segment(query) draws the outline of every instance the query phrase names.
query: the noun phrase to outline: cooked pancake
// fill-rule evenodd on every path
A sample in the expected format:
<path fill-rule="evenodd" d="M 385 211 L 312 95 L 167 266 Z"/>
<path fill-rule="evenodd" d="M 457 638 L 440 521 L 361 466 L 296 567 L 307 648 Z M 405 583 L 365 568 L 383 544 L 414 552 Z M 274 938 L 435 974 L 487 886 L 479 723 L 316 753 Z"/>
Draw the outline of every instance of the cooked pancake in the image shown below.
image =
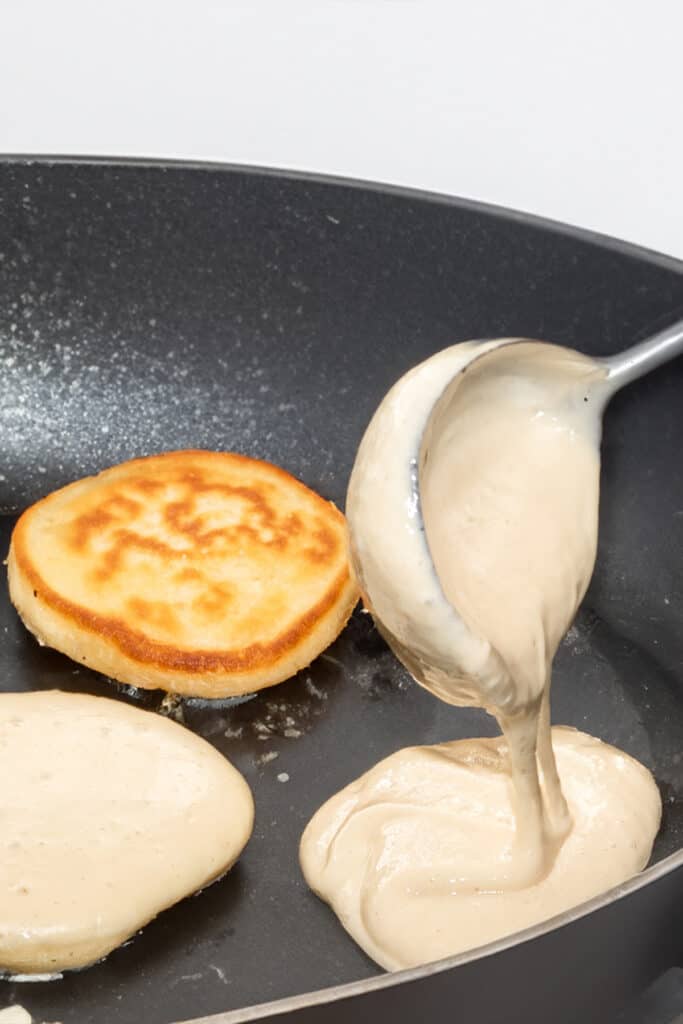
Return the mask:
<path fill-rule="evenodd" d="M 40 641 L 121 682 L 144 688 L 160 688 L 187 696 L 222 697 L 249 692 L 283 681 L 311 662 L 340 633 L 358 598 L 347 560 L 344 516 L 332 505 L 283 470 L 265 462 L 230 453 L 181 451 L 130 461 L 60 489 L 26 510 L 14 528 L 8 560 L 10 596 L 24 622 Z"/>

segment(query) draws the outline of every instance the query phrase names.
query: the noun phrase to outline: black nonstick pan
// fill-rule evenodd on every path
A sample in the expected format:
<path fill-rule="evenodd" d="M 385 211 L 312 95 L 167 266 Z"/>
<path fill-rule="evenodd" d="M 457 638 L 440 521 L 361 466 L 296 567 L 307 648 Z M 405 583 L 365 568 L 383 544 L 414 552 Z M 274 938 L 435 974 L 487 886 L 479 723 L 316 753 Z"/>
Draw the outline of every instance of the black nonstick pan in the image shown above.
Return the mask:
<path fill-rule="evenodd" d="M 512 334 L 547 339 L 597 354 L 610 354 L 683 315 L 683 264 L 623 244 L 503 211 L 421 194 L 309 177 L 211 166 L 0 160 L 0 496 L 4 552 L 17 511 L 53 488 L 132 456 L 185 447 L 237 450 L 279 463 L 341 507 L 355 451 L 371 413 L 390 384 L 412 364 L 456 340 Z M 608 1024 L 620 1006 L 683 955 L 683 366 L 680 360 L 624 391 L 608 409 L 605 425 L 600 550 L 593 584 L 557 659 L 553 696 L 554 720 L 587 730 L 625 749 L 654 770 L 666 810 L 650 869 L 618 890 L 537 929 L 451 961 L 393 976 L 381 975 L 304 884 L 296 859 L 299 835 L 314 810 L 333 792 L 399 746 L 496 732 L 484 713 L 447 707 L 413 684 L 360 611 L 330 650 L 293 680 L 240 704 L 209 707 L 188 700 L 180 709 L 185 722 L 231 758 L 253 787 L 257 810 L 255 834 L 238 866 L 223 880 L 164 914 L 101 964 L 42 985 L 0 981 L 0 1007 L 19 1001 L 38 1019 L 73 1024 L 163 1024 L 197 1018 L 217 1023 L 269 1019 L 298 1024 L 391 1020 Z M 9 690 L 56 688 L 137 699 L 31 639 L 14 614 L 3 588 L 0 604 L 0 687 Z M 150 693 L 142 705 L 158 709 L 162 695 Z"/>

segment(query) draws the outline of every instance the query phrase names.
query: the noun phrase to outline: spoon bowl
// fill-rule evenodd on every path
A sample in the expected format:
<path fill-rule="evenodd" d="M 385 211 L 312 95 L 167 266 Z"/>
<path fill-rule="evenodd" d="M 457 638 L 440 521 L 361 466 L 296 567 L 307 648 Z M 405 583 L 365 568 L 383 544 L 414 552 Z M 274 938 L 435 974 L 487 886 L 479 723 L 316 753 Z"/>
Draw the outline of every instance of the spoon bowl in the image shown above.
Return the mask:
<path fill-rule="evenodd" d="M 599 449 L 602 415 L 607 404 L 619 388 L 683 352 L 683 322 L 679 322 L 619 355 L 599 360 L 550 343 L 516 338 L 464 342 L 436 354 L 407 373 L 387 394 L 373 417 L 360 446 L 350 480 L 347 502 L 351 561 L 367 607 L 385 639 L 417 682 L 448 703 L 463 706 L 480 706 L 510 717 L 542 693 L 520 693 L 495 646 L 469 628 L 457 606 L 445 596 L 432 555 L 424 518 L 423 496 L 440 451 L 457 442 L 457 428 L 469 403 L 496 400 L 490 382 L 545 415 L 589 433 Z"/>

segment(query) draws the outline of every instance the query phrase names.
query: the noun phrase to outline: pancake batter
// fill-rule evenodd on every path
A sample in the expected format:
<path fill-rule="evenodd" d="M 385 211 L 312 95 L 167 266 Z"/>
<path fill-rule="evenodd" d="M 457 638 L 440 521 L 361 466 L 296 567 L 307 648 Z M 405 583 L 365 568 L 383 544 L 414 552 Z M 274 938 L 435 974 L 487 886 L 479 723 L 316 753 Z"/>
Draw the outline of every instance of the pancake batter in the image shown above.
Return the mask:
<path fill-rule="evenodd" d="M 0 695 L 0 777 L 5 781 L 0 799 L 0 973 L 48 973 L 93 964 L 127 939 L 162 910 L 213 881 L 234 864 L 252 832 L 253 803 L 249 787 L 237 770 L 207 742 L 172 721 L 114 700 L 52 691 Z"/>
<path fill-rule="evenodd" d="M 586 590 L 595 561 L 598 522 L 600 406 L 591 389 L 605 373 L 593 360 L 569 350 L 530 342 L 458 345 L 434 356 L 401 379 L 381 404 L 361 444 L 349 487 L 347 509 L 353 557 L 364 596 L 389 641 L 422 685 L 449 703 L 480 705 L 497 717 L 505 739 L 468 741 L 398 752 L 327 803 L 310 822 L 301 843 L 302 867 L 311 887 L 333 906 L 347 929 L 375 960 L 389 968 L 409 966 L 468 949 L 543 920 L 625 880 L 647 864 L 662 809 L 654 780 L 641 765 L 607 745 L 577 732 L 557 729 L 551 743 L 549 694 L 551 662 Z"/>

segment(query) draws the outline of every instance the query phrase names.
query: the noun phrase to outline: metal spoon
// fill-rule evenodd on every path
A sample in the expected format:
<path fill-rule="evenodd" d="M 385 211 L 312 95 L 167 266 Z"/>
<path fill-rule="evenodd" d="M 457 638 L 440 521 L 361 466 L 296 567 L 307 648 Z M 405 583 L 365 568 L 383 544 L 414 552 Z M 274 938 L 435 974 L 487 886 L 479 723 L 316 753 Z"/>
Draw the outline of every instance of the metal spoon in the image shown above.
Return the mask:
<path fill-rule="evenodd" d="M 351 560 L 365 600 L 382 634 L 417 682 L 451 704 L 475 706 L 483 704 L 477 683 L 484 673 L 489 681 L 499 674 L 501 682 L 497 711 L 512 711 L 513 692 L 504 690 L 507 673 L 496 652 L 485 641 L 474 636 L 444 595 L 429 553 L 420 506 L 420 475 L 434 430 L 438 428 L 439 418 L 463 376 L 475 360 L 478 364 L 495 359 L 510 345 L 531 344 L 540 351 L 559 347 L 515 337 L 488 341 L 468 342 L 448 349 L 410 371 L 389 392 L 377 410 L 360 445 L 349 484 L 347 503 Z M 683 320 L 617 355 L 604 358 L 590 358 L 568 349 L 558 350 L 590 366 L 586 379 L 567 388 L 567 402 L 590 401 L 594 412 L 597 444 L 600 436 L 601 416 L 609 400 L 622 387 L 683 352 Z M 400 587 L 406 564 L 423 566 L 420 586 L 409 591 Z"/>
<path fill-rule="evenodd" d="M 624 386 L 683 353 L 683 319 L 616 355 L 599 360 L 607 369 L 607 376 L 605 382 L 605 392 L 609 398 Z"/>

